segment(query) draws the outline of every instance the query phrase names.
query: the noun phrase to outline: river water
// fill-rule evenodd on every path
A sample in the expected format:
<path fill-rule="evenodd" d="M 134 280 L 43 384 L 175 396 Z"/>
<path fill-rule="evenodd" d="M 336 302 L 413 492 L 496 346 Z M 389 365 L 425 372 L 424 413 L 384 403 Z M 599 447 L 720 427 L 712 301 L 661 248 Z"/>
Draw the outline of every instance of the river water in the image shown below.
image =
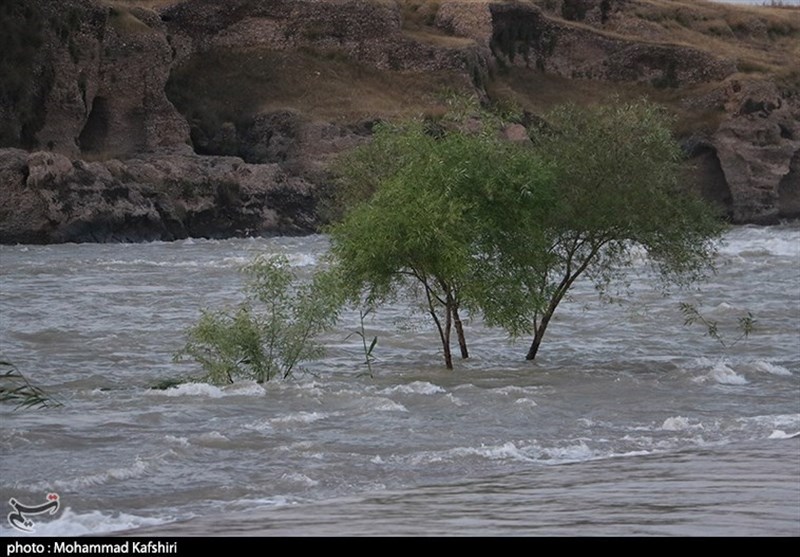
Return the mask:
<path fill-rule="evenodd" d="M 116 532 L 170 535 L 374 534 L 429 535 L 800 535 L 800 270 L 800 225 L 735 228 L 726 235 L 715 275 L 696 290 L 666 294 L 654 289 L 644 259 L 637 268 L 628 291 L 612 304 L 602 304 L 591 286 L 580 284 L 556 315 L 535 364 L 524 361 L 526 342 L 509 343 L 503 333 L 468 324 L 473 357 L 445 371 L 432 326 L 400 302 L 365 322 L 367 335 L 378 335 L 373 378 L 366 376 L 357 336 L 358 313 L 347 313 L 337 330 L 327 335 L 328 355 L 291 381 L 218 387 L 194 383 L 166 390 L 150 389 L 158 380 L 198 374 L 194 364 L 171 361 L 201 308 L 234 304 L 241 295 L 238 268 L 257 253 L 285 253 L 301 273 L 311 272 L 328 245 L 325 237 L 183 241 L 171 243 L 95 245 L 0 246 L 0 354 L 64 405 L 35 411 L 0 407 L 0 501 L 10 513 L 10 497 L 30 506 L 43 503 L 49 492 L 59 493 L 59 513 L 32 517 L 37 535 L 74 535 Z M 736 320 L 750 310 L 756 318 L 756 331 L 746 340 L 725 349 L 698 326 L 684 327 L 678 302 L 690 302 L 719 323 L 723 338 L 734 339 Z M 0 535 L 17 535 L 4 518 Z"/>

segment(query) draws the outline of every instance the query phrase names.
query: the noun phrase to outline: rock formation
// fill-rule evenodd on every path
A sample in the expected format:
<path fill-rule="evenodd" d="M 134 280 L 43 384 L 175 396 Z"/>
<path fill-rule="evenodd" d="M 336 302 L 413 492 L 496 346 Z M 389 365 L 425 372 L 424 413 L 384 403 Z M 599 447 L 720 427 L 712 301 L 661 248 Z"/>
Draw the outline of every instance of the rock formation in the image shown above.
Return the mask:
<path fill-rule="evenodd" d="M 444 0 L 193 0 L 112 2 L 108 0 L 5 0 L 0 7 L 0 74 L 0 242 L 124 241 L 314 231 L 320 222 L 319 200 L 332 186 L 327 166 L 332 156 L 368 140 L 372 124 L 380 119 L 422 114 L 432 118 L 448 108 L 441 89 L 476 95 L 483 101 L 502 99 L 504 92 L 537 108 L 577 87 L 651 94 L 678 112 L 686 112 L 689 123 L 680 133 L 700 190 L 723 207 L 733 222 L 771 223 L 800 216 L 800 72 L 773 70 L 790 55 L 743 63 L 742 50 L 707 47 L 728 39 L 756 47 L 796 45 L 800 34 L 800 11 L 727 13 L 738 8 L 688 5 L 666 0 Z M 504 131 L 516 140 L 526 140 L 518 124 Z M 690 41 L 699 27 L 703 40 Z"/>

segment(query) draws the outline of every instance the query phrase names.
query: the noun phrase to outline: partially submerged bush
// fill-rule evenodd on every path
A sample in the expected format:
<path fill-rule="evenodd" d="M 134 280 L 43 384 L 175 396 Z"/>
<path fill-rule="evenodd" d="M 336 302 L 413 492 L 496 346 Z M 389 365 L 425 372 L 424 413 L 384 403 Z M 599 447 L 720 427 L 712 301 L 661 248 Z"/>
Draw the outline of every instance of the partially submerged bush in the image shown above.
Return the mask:
<path fill-rule="evenodd" d="M 188 342 L 176 358 L 191 358 L 198 362 L 206 373 L 204 380 L 214 384 L 231 383 L 238 379 L 253 380 L 260 384 L 276 377 L 285 379 L 291 376 L 301 362 L 320 357 L 323 349 L 315 341 L 315 337 L 335 324 L 341 304 L 336 278 L 332 272 L 319 272 L 309 282 L 302 284 L 283 256 L 257 257 L 244 271 L 250 277 L 246 287 L 247 299 L 232 310 L 204 310 L 198 322 L 188 330 Z"/>

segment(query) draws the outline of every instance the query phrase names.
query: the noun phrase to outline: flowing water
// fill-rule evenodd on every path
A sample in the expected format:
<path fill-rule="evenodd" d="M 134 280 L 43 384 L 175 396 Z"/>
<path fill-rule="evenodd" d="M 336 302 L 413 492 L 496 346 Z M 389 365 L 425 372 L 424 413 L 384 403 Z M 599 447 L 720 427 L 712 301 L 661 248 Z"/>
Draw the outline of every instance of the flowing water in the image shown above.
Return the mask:
<path fill-rule="evenodd" d="M 326 237 L 284 238 L 111 245 L 0 246 L 0 355 L 62 402 L 63 407 L 35 410 L 0 409 L 0 501 L 10 513 L 9 498 L 38 506 L 51 491 L 59 494 L 59 513 L 33 517 L 37 535 L 73 535 L 115 532 L 186 535 L 341 534 L 800 535 L 800 269 L 800 226 L 738 227 L 727 233 L 715 276 L 695 290 L 662 295 L 642 259 L 627 292 L 611 304 L 601 303 L 591 285 L 580 283 L 556 315 L 535 364 L 524 361 L 526 342 L 509 343 L 503 333 L 468 324 L 473 356 L 450 373 L 441 366 L 436 334 L 426 320 L 399 302 L 365 321 L 367 335 L 378 335 L 373 379 L 367 376 L 357 335 L 358 313 L 350 313 L 325 339 L 329 352 L 291 382 L 242 383 L 224 387 L 193 383 L 166 390 L 150 389 L 158 380 L 198 374 L 195 364 L 171 361 L 201 308 L 234 305 L 241 296 L 238 267 L 259 253 L 285 253 L 300 272 L 310 273 L 327 247 Z M 725 349 L 699 326 L 685 327 L 678 302 L 689 302 L 718 323 L 724 338 L 734 340 L 737 318 L 751 311 L 757 320 L 754 335 Z M 19 535 L 3 519 L 0 535 Z"/>

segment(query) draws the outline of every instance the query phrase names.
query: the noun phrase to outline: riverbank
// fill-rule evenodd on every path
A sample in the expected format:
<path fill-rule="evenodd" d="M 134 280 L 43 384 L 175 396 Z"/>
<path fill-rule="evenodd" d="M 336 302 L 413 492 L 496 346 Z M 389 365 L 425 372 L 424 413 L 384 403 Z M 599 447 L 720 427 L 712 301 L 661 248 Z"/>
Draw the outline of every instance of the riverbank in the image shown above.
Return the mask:
<path fill-rule="evenodd" d="M 214 4 L 202 0 L 158 1 L 68 0 L 57 5 L 43 0 L 10 0 L 3 4 L 0 30 L 13 48 L 3 62 L 3 74 L 11 77 L 0 84 L 0 243 L 121 242 L 307 233 L 319 230 L 326 218 L 322 202 L 337 187 L 329 166 L 334 157 L 368 141 L 375 122 L 421 116 L 435 123 L 446 117 L 456 98 L 469 98 L 502 112 L 518 112 L 508 136 L 524 140 L 528 126 L 555 104 L 606 102 L 644 97 L 663 105 L 675 116 L 674 133 L 687 158 L 686 184 L 714 203 L 731 222 L 771 224 L 800 216 L 800 74 L 792 70 L 800 42 L 800 8 L 771 8 L 669 0 L 529 0 L 522 2 L 405 0 L 387 3 L 358 0 L 249 2 Z"/>

